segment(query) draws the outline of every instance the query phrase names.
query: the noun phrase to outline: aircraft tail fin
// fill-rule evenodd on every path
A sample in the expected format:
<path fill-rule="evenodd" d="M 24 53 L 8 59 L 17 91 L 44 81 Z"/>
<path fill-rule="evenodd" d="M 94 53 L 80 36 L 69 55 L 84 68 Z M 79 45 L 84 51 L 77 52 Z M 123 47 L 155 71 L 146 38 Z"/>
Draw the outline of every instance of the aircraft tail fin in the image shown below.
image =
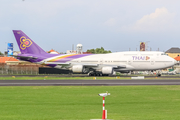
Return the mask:
<path fill-rule="evenodd" d="M 14 35 L 16 39 L 18 45 L 21 52 L 21 54 L 46 54 L 46 52 L 33 41 L 24 33 L 20 30 L 13 30 Z"/>

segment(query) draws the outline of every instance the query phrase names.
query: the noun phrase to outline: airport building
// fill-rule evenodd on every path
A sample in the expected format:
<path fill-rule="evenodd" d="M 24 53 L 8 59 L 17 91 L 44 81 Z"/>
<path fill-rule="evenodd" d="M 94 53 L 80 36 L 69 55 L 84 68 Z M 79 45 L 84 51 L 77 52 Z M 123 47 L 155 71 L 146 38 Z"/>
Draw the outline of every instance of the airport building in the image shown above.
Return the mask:
<path fill-rule="evenodd" d="M 58 52 L 52 49 L 46 53 L 55 54 L 60 54 Z"/>
<path fill-rule="evenodd" d="M 67 50 L 67 54 L 83 54 L 83 48 L 82 44 L 77 44 L 76 49 L 77 50 L 74 50 L 74 46 L 73 45 L 72 50 Z"/>
<path fill-rule="evenodd" d="M 65 53 L 70 54 L 92 54 L 88 52 L 83 52 L 83 45 L 81 44 L 77 44 L 76 49 L 76 50 L 73 49 L 74 47 L 71 49 L 73 50 L 67 50 L 67 52 Z"/>
<path fill-rule="evenodd" d="M 17 63 L 19 60 L 18 60 L 13 57 L 7 57 L 1 56 L 0 59 L 0 63 L 3 64 L 4 64 L 10 61 L 11 62 Z"/>
<path fill-rule="evenodd" d="M 164 53 L 169 54 L 167 55 L 173 58 L 177 58 L 175 57 L 180 56 L 180 48 L 176 47 L 173 47 L 171 48 Z"/>

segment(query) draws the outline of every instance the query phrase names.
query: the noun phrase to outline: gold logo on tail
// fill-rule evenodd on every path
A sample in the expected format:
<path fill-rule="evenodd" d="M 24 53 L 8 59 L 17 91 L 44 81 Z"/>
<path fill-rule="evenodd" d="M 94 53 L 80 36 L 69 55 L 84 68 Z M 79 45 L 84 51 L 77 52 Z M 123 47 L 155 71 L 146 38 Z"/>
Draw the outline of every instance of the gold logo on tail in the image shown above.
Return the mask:
<path fill-rule="evenodd" d="M 23 50 L 27 49 L 26 48 L 31 46 L 32 42 L 30 39 L 26 39 L 26 37 L 22 36 L 20 39 L 21 45 L 20 43 L 20 48 Z"/>

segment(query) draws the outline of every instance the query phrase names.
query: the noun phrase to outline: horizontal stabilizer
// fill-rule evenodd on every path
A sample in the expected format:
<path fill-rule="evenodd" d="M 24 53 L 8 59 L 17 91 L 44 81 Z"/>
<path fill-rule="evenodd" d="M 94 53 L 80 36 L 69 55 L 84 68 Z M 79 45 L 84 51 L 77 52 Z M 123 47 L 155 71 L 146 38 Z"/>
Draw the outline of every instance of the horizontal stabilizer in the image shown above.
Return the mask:
<path fill-rule="evenodd" d="M 14 55 L 9 55 L 16 58 L 19 57 L 20 58 L 33 59 L 37 59 L 37 57 L 29 56 L 20 56 L 16 55 L 18 56 Z"/>

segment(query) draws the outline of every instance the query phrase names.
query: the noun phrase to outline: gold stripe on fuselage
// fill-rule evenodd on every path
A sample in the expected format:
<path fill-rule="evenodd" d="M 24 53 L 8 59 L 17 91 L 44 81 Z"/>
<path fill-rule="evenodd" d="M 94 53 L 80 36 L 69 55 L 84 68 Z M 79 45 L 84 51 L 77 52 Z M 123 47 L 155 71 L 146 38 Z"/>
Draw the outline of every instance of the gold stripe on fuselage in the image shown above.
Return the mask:
<path fill-rule="evenodd" d="M 69 55 L 66 55 L 55 58 L 48 61 L 49 62 L 54 62 L 62 59 L 65 58 L 77 55 L 78 54 L 73 54 Z"/>

